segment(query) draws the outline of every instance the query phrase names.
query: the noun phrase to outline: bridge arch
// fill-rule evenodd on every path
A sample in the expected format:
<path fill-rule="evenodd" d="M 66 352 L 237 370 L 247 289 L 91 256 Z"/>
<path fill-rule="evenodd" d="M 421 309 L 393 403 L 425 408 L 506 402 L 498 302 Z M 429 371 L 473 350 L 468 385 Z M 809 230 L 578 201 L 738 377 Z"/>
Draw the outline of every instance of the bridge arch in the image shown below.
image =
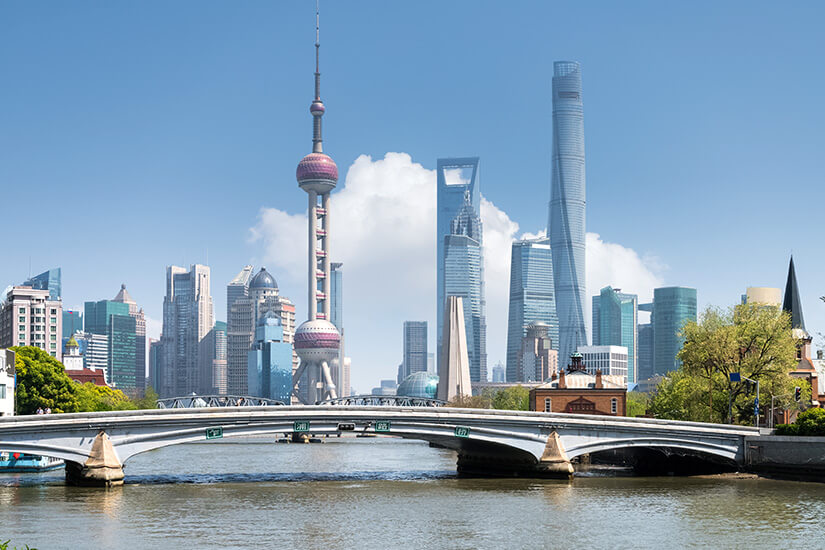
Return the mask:
<path fill-rule="evenodd" d="M 671 450 L 677 450 L 686 454 L 711 457 L 728 462 L 735 463 L 741 460 L 741 451 L 735 451 L 728 446 L 696 440 L 687 440 L 674 438 L 654 437 L 644 437 L 640 438 L 616 439 L 603 439 L 567 448 L 567 454 L 570 459 L 586 454 L 591 454 L 608 451 L 631 449 L 651 449 L 664 451 Z"/>

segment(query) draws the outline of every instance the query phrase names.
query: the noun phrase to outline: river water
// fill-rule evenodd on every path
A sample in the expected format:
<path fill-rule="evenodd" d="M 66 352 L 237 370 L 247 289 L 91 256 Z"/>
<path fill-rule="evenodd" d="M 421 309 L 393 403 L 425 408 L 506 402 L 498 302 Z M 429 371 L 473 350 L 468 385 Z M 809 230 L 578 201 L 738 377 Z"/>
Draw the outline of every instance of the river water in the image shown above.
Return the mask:
<path fill-rule="evenodd" d="M 722 477 L 696 478 L 659 477 L 645 478 L 591 472 L 568 481 L 517 479 L 458 479 L 455 475 L 455 453 L 419 442 L 385 438 L 366 439 L 344 438 L 317 444 L 274 444 L 271 439 L 228 440 L 168 447 L 136 456 L 126 464 L 126 486 L 107 490 L 64 486 L 62 470 L 39 474 L 0 474 L 0 542 L 11 538 L 11 546 L 27 544 L 42 549 L 112 548 L 134 550 L 146 548 L 517 548 L 706 548 L 825 548 L 825 484 Z"/>

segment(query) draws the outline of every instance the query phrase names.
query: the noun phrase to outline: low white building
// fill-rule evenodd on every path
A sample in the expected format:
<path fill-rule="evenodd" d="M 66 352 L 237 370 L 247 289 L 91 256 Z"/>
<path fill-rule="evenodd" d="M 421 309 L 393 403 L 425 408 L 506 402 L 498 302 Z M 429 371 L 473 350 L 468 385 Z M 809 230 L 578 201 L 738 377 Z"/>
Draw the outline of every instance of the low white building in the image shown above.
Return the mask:
<path fill-rule="evenodd" d="M 0 416 L 14 416 L 15 394 L 15 352 L 5 349 L 0 349 Z"/>
<path fill-rule="evenodd" d="M 628 350 L 626 346 L 602 345 L 600 346 L 578 346 L 578 352 L 582 354 L 582 360 L 586 368 L 588 374 L 595 375 L 598 369 L 604 376 L 623 376 L 626 382 L 628 371 Z"/>

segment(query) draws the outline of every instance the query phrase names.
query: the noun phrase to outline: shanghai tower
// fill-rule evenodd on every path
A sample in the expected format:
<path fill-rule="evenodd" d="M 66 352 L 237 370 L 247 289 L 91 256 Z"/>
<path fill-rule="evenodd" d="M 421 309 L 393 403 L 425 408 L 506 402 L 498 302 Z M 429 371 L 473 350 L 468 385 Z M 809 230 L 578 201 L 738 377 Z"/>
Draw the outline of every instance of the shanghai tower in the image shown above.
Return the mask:
<path fill-rule="evenodd" d="M 559 327 L 559 341 L 558 346 L 560 367 L 565 365 L 578 346 L 588 344 L 584 316 L 584 306 L 586 298 L 585 275 L 585 161 L 581 73 L 578 62 L 560 61 L 554 63 L 554 75 L 552 81 L 553 127 L 552 174 L 548 229 L 551 247 L 556 304 Z"/>

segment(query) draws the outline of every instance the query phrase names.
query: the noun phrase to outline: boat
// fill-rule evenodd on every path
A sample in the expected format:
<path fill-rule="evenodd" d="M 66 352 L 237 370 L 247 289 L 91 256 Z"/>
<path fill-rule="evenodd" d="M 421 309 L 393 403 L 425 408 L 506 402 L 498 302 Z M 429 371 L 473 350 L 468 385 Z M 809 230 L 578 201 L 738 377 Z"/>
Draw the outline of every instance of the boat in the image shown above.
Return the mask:
<path fill-rule="evenodd" d="M 14 452 L 12 453 L 0 451 L 0 473 L 15 473 L 42 472 L 56 469 L 64 466 L 64 461 L 61 459 L 30 454 Z"/>

